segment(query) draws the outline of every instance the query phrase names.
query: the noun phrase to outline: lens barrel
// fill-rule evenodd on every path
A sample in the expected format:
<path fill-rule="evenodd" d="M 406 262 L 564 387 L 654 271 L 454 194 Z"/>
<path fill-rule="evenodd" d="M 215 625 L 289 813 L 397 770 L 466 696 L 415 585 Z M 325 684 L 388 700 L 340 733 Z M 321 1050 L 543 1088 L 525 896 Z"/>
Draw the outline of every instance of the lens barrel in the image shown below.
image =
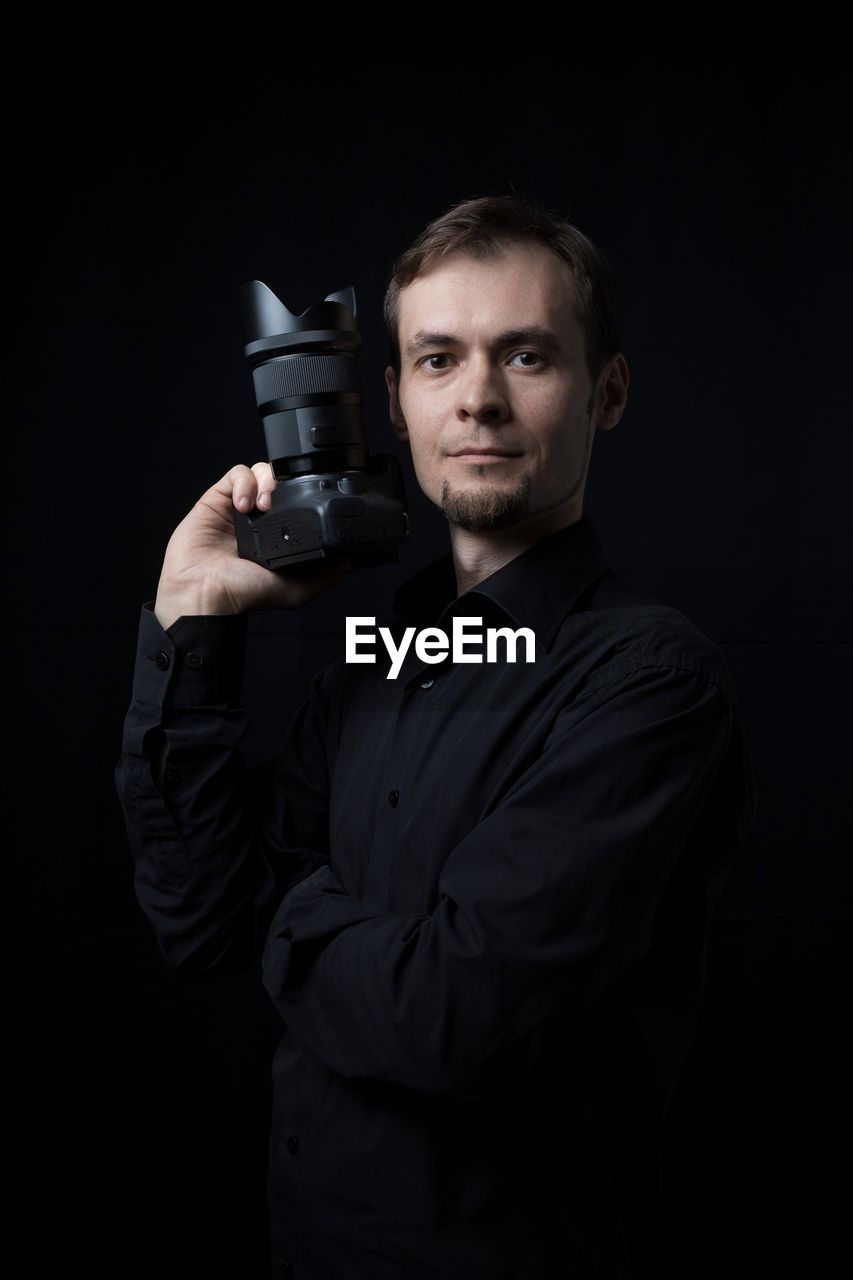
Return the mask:
<path fill-rule="evenodd" d="M 364 468 L 367 464 L 368 446 L 363 420 L 363 394 L 358 353 L 362 343 L 357 325 L 355 292 L 352 286 L 332 295 L 294 316 L 263 282 L 253 281 L 243 286 L 243 304 L 246 329 L 256 336 L 245 346 L 245 355 L 250 362 L 257 405 L 263 421 L 268 457 L 276 479 L 313 472 Z"/>

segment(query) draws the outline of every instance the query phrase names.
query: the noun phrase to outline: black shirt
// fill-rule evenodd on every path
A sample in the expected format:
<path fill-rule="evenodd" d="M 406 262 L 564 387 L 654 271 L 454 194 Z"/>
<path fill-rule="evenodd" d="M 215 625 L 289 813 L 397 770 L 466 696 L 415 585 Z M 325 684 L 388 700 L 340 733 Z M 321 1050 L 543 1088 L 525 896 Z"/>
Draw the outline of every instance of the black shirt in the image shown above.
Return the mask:
<path fill-rule="evenodd" d="M 286 1025 L 274 1058 L 269 1194 L 274 1249 L 298 1280 L 417 1278 L 516 1280 L 641 1276 L 661 1191 L 662 1122 L 695 1027 L 703 990 L 709 918 L 754 812 L 753 768 L 741 734 L 730 673 L 722 652 L 677 610 L 634 594 L 608 569 L 588 516 L 533 546 L 458 598 L 449 551 L 397 589 L 390 631 L 437 626 L 451 635 L 453 614 L 535 633 L 535 661 L 459 662 L 421 662 L 412 644 L 396 680 L 380 643 L 374 665 L 333 662 L 315 675 L 276 758 L 247 769 L 237 747 L 250 722 L 239 702 L 247 617 L 185 617 L 163 631 L 149 602 L 142 606 L 134 686 L 116 779 L 135 865 L 135 891 L 170 965 L 207 972 L 262 963 L 262 981 Z M 152 780 L 151 760 L 164 733 L 170 747 L 162 795 Z"/>

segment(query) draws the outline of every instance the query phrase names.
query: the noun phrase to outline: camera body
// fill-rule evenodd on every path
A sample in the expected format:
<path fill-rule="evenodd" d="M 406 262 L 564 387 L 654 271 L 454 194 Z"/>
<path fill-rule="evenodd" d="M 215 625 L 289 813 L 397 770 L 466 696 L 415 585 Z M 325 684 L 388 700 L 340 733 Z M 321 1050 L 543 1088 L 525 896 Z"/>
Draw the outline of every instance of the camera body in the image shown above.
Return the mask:
<path fill-rule="evenodd" d="M 243 349 L 251 368 L 257 405 L 263 421 L 268 459 L 277 482 L 268 511 L 233 512 L 238 553 L 271 570 L 309 571 L 313 562 L 347 557 L 355 568 L 399 561 L 399 547 L 408 536 L 408 516 L 401 470 L 392 454 L 370 456 L 362 413 L 362 388 L 358 351 L 362 345 L 356 319 L 355 291 L 353 287 L 331 294 L 299 315 L 293 315 L 262 281 L 254 280 L 242 286 L 242 305 L 249 342 Z"/>
<path fill-rule="evenodd" d="M 328 560 L 336 556 L 351 559 L 354 568 L 399 561 L 398 547 L 408 532 L 407 515 L 401 508 L 402 479 L 395 459 L 390 455 L 376 455 L 368 460 L 368 469 L 304 475 L 281 481 L 271 495 L 271 506 L 266 512 L 234 513 L 238 552 L 243 558 L 252 559 L 270 569 L 285 569 L 319 559 Z"/>

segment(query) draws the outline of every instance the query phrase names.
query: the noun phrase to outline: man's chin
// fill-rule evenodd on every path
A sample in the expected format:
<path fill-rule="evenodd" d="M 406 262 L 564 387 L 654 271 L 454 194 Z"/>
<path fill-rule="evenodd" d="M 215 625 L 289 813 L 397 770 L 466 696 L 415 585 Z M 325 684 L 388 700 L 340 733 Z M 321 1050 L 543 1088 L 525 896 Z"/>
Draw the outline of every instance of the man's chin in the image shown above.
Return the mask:
<path fill-rule="evenodd" d="M 509 490 L 494 489 L 462 490 L 451 491 L 445 482 L 439 505 L 449 522 L 472 533 L 483 533 L 506 528 L 529 515 L 528 488 L 526 483 Z"/>

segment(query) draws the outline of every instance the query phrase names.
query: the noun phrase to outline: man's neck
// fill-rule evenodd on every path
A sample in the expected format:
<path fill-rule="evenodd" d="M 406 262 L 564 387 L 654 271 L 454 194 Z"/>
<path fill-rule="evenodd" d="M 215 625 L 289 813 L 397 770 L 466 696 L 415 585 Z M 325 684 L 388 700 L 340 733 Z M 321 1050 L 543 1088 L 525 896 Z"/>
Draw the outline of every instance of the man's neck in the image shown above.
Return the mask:
<path fill-rule="evenodd" d="M 497 571 L 537 542 L 580 519 L 582 515 L 581 506 L 572 506 L 536 516 L 499 530 L 475 533 L 454 524 L 450 524 L 451 547 L 457 586 L 457 598 Z"/>

